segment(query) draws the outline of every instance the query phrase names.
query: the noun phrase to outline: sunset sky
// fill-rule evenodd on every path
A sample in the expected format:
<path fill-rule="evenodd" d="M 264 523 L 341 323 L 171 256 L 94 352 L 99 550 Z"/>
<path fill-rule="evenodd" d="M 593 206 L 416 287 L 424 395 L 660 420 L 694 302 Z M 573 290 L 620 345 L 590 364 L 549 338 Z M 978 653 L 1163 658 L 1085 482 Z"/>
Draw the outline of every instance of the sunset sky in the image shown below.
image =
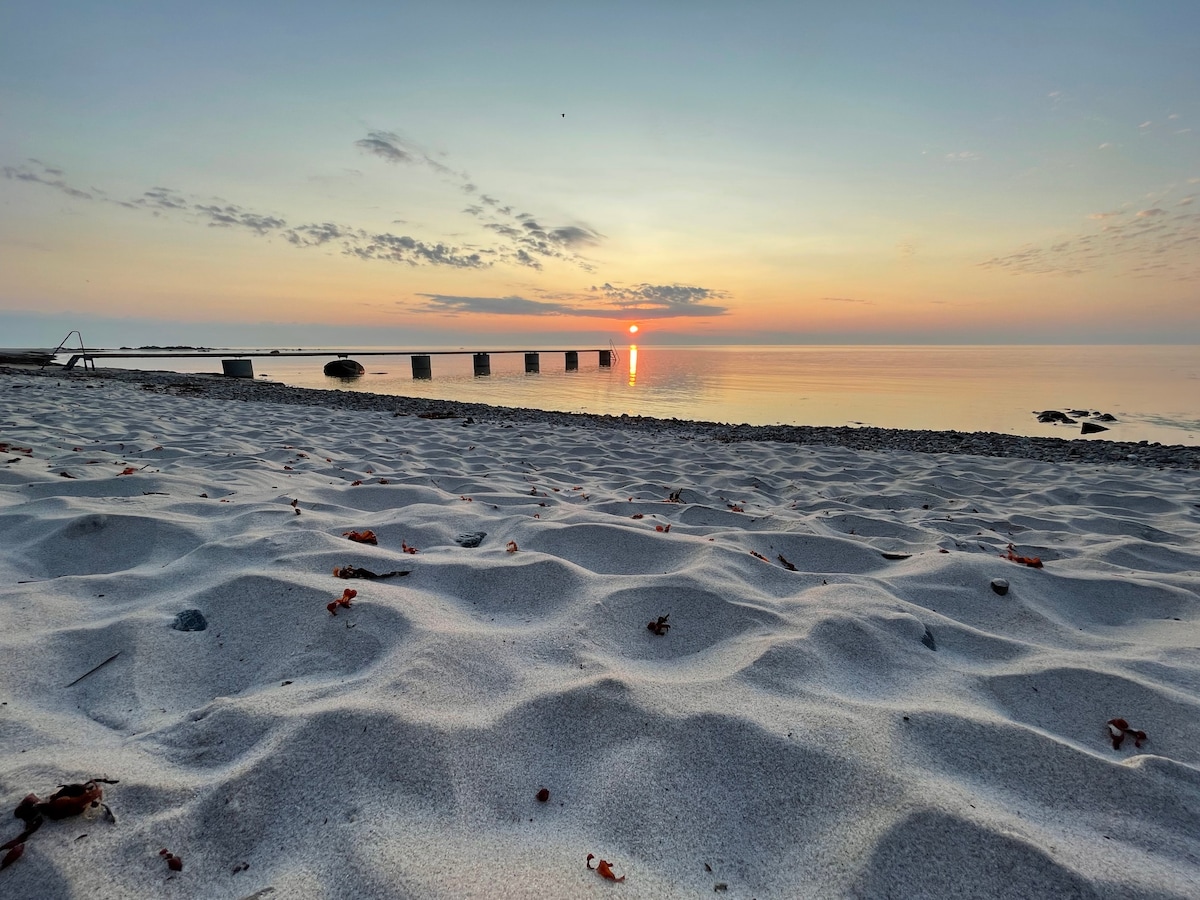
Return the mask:
<path fill-rule="evenodd" d="M 239 345 L 541 343 L 619 339 L 635 321 L 645 342 L 1200 342 L 1200 3 L 1115 0 L 955 2 L 509 2 L 46 2 L 0 7 L 0 346 L 53 346 L 72 327 L 96 344 L 209 342 Z"/>

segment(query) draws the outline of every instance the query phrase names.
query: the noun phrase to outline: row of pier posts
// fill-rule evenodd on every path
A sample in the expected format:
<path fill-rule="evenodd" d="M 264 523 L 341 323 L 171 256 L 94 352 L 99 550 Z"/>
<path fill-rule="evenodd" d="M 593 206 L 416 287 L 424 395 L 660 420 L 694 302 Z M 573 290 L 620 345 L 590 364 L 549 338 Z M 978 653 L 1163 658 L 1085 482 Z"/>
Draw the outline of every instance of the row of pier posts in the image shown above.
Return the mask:
<path fill-rule="evenodd" d="M 413 355 L 411 359 L 413 379 L 427 380 L 432 378 L 431 356 L 427 355 Z M 483 352 L 473 353 L 473 372 L 475 376 L 487 376 L 491 375 L 490 354 Z M 540 372 L 540 353 L 527 351 L 524 355 L 525 369 L 526 374 L 535 374 Z M 565 351 L 565 371 L 577 371 L 579 367 L 578 351 Z M 599 366 L 604 367 L 612 367 L 612 350 L 599 350 Z"/>

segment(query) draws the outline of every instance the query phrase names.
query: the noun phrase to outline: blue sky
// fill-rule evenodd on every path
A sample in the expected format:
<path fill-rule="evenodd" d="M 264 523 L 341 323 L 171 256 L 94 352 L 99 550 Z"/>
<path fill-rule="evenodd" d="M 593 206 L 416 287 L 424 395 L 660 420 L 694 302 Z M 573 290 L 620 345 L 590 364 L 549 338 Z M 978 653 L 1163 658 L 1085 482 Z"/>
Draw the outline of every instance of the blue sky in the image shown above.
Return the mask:
<path fill-rule="evenodd" d="M 963 3 L 607 3 L 277 4 L 83 3 L 9 4 L 0 13 L 0 301 L 0 344 L 54 344 L 64 323 L 85 323 L 98 340 L 237 342 L 349 340 L 388 343 L 510 336 L 516 342 L 566 335 L 606 337 L 640 321 L 645 341 L 1200 341 L 1200 47 L 1200 4 L 1052 2 Z"/>

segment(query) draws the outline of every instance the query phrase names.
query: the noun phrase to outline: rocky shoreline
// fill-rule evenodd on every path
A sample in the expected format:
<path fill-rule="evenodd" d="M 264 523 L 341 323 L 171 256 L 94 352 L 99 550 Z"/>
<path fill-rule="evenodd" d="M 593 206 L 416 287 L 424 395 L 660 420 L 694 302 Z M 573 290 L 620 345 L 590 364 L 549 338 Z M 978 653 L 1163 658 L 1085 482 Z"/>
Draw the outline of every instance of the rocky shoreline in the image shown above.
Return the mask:
<path fill-rule="evenodd" d="M 23 377 L 102 378 L 142 385 L 146 390 L 179 395 L 202 395 L 208 398 L 387 412 L 436 418 L 461 418 L 466 425 L 478 422 L 549 424 L 625 429 L 725 442 L 768 441 L 872 451 L 900 451 L 959 454 L 1053 462 L 1108 464 L 1154 468 L 1200 469 L 1200 446 L 1017 436 L 990 432 L 935 431 L 841 426 L 740 425 L 638 416 L 559 412 L 349 391 L 309 389 L 214 375 L 116 369 L 78 370 L 67 372 L 59 368 L 36 369 L 0 366 L 0 374 Z"/>

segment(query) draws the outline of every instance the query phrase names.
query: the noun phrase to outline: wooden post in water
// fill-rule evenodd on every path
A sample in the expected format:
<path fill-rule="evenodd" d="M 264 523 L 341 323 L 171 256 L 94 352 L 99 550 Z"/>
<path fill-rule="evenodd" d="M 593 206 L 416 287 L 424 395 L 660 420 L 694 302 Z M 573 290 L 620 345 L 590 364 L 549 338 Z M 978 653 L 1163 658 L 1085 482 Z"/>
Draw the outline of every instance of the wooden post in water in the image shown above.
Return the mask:
<path fill-rule="evenodd" d="M 432 375 L 431 370 L 431 357 L 428 355 L 413 355 L 411 359 L 413 378 L 416 380 L 426 380 L 431 379 Z"/>
<path fill-rule="evenodd" d="M 599 367 L 611 367 L 612 363 L 612 351 L 607 349 L 598 350 L 599 360 Z"/>
<path fill-rule="evenodd" d="M 565 351 L 565 365 L 566 371 L 578 371 L 578 351 Z"/>
<path fill-rule="evenodd" d="M 540 372 L 540 358 L 538 352 L 525 352 L 525 372 L 528 374 Z"/>
<path fill-rule="evenodd" d="M 486 353 L 475 353 L 473 357 L 473 368 L 475 376 L 486 376 L 490 375 L 490 356 Z"/>

